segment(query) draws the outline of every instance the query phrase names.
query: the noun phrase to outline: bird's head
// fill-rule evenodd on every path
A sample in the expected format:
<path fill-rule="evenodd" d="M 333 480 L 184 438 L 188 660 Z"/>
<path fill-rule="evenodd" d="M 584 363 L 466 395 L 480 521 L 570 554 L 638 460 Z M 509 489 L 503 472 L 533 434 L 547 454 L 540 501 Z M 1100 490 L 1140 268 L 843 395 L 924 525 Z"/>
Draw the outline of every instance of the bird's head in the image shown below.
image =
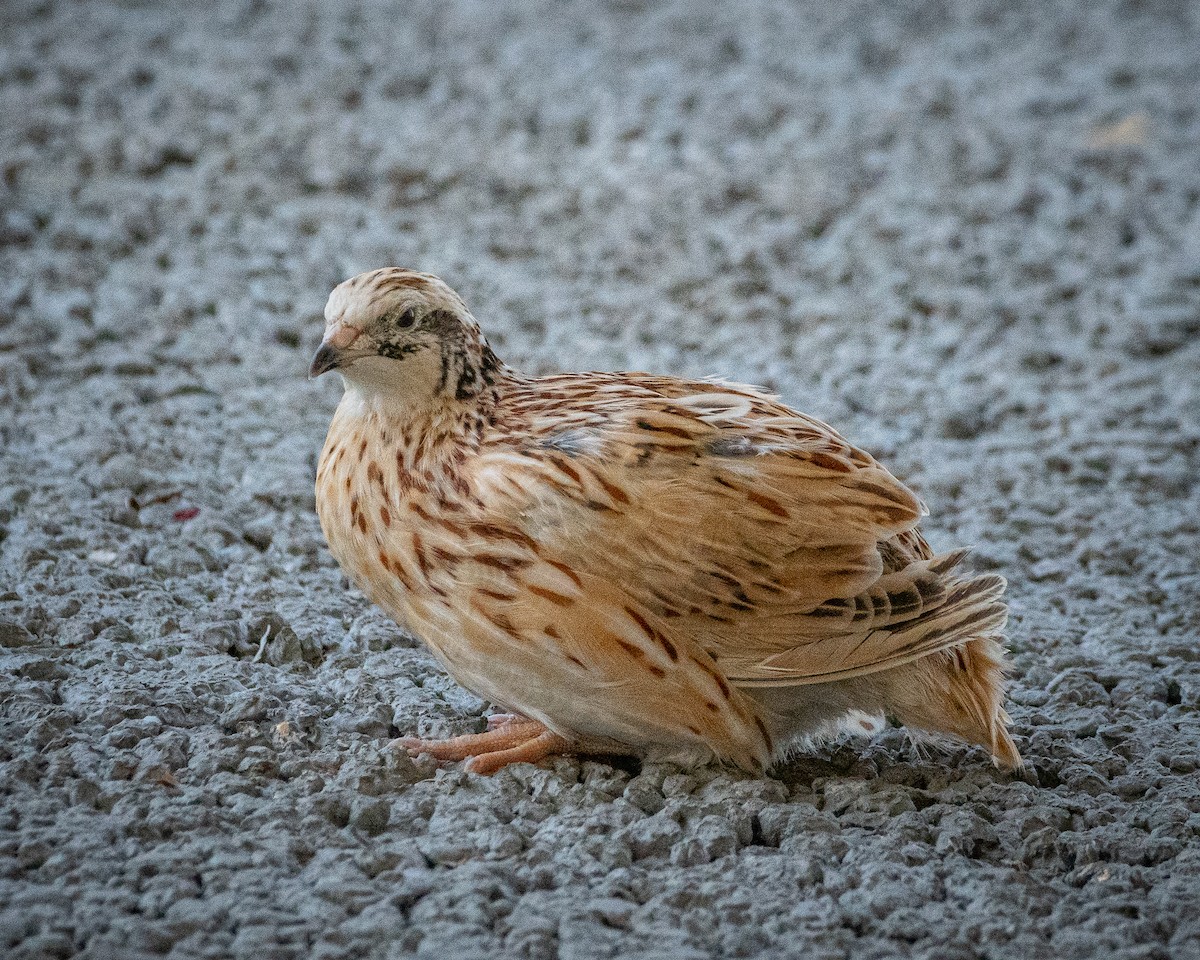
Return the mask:
<path fill-rule="evenodd" d="M 325 309 L 326 333 L 310 367 L 310 378 L 336 369 L 350 385 L 364 391 L 393 395 L 413 403 L 432 402 L 440 398 L 470 401 L 490 385 L 500 367 L 464 301 L 449 286 L 433 275 L 391 267 L 363 273 L 341 283 L 332 291 Z"/>

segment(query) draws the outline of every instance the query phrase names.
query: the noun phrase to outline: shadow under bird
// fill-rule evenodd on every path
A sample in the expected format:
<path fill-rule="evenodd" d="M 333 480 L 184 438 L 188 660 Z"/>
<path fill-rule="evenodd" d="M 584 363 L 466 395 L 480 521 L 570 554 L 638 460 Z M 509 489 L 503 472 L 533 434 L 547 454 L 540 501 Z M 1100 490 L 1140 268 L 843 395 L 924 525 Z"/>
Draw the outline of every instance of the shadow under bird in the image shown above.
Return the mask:
<path fill-rule="evenodd" d="M 356 276 L 335 288 L 325 309 L 326 329 L 310 375 L 336 370 L 346 383 L 318 465 L 315 502 L 335 560 L 366 596 L 424 641 L 456 681 L 506 712 L 491 718 L 489 732 L 443 740 L 401 739 L 396 746 L 489 773 L 511 763 L 562 753 L 626 753 L 692 763 L 715 760 L 761 771 L 804 744 L 857 724 L 868 730 L 889 715 L 912 730 L 979 743 L 1006 769 L 1021 765 L 1004 713 L 1003 578 L 959 573 L 962 549 L 935 555 L 917 528 L 924 509 L 918 498 L 875 460 L 824 424 L 749 386 L 635 373 L 582 373 L 526 378 L 497 359 L 464 301 L 438 277 L 388 267 Z"/>

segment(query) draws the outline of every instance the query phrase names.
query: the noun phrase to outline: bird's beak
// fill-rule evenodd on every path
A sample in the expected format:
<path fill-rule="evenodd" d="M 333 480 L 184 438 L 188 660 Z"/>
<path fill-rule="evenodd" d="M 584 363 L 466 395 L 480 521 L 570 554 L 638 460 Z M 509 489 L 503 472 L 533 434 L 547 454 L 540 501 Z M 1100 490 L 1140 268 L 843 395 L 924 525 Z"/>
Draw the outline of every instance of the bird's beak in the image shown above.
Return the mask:
<path fill-rule="evenodd" d="M 348 360 L 347 350 L 362 333 L 362 329 L 345 324 L 338 324 L 327 332 L 310 365 L 309 378 L 313 379 L 340 366 Z"/>
<path fill-rule="evenodd" d="M 328 343 L 323 342 L 314 356 L 309 371 L 309 378 L 313 379 L 337 367 L 340 359 L 339 352 Z"/>

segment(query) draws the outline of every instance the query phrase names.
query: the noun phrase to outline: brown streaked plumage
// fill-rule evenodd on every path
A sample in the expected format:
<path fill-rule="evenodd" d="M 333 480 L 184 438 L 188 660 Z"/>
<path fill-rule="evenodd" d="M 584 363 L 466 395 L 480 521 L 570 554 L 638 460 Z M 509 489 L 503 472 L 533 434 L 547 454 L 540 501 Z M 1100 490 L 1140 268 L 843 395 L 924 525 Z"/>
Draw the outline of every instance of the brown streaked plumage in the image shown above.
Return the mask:
<path fill-rule="evenodd" d="M 836 731 L 854 718 L 890 715 L 912 728 L 980 743 L 1006 768 L 1020 765 L 1003 709 L 1003 579 L 959 573 L 963 550 L 935 556 L 917 529 L 922 503 L 875 460 L 827 426 L 748 386 L 630 373 L 592 373 L 526 378 L 499 363 L 462 299 L 434 276 L 387 267 L 354 277 L 332 291 L 313 375 L 337 368 L 347 383 L 319 463 L 316 490 L 320 521 L 336 560 L 367 596 L 424 640 L 457 682 L 509 712 L 487 733 L 438 742 L 403 739 L 399 745 L 447 760 L 472 757 L 470 767 L 481 772 L 559 752 L 629 752 L 695 760 L 713 757 L 749 770 L 763 769 L 800 742 Z"/>

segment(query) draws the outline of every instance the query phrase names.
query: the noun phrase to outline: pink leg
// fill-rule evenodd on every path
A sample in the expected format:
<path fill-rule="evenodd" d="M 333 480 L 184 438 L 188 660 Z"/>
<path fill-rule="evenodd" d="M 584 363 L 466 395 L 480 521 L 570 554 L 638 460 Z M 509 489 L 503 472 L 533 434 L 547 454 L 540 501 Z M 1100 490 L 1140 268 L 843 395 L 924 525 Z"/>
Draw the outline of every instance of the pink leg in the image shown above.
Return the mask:
<path fill-rule="evenodd" d="M 465 769 L 479 773 L 490 774 L 512 762 L 534 762 L 552 754 L 566 752 L 572 747 L 570 741 L 551 732 L 539 722 L 521 717 L 502 715 L 506 718 L 488 732 L 439 740 L 410 737 L 396 739 L 389 744 L 394 748 L 406 750 L 412 757 L 426 752 L 439 761 L 457 761 L 471 758 Z"/>
<path fill-rule="evenodd" d="M 467 763 L 465 769 L 471 772 L 486 775 L 494 773 L 510 763 L 524 762 L 535 763 L 548 757 L 570 751 L 571 742 L 547 729 L 538 736 L 510 749 L 494 751 L 472 757 Z"/>

